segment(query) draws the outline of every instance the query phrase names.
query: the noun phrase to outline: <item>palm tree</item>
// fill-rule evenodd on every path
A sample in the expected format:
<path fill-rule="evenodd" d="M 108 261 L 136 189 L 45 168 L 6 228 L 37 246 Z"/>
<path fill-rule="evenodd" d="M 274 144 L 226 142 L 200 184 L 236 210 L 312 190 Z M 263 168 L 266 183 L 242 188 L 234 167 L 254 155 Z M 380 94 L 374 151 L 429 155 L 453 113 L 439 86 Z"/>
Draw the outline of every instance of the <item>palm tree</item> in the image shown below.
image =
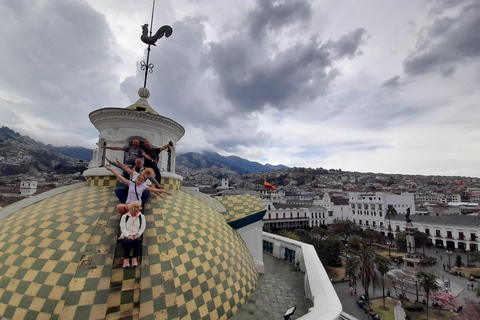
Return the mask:
<path fill-rule="evenodd" d="M 347 261 L 346 266 L 346 274 L 353 276 L 358 272 L 362 285 L 365 290 L 365 296 L 368 303 L 369 299 L 368 290 L 371 285 L 375 291 L 375 287 L 381 283 L 381 278 L 378 270 L 385 270 L 388 266 L 388 260 L 376 252 L 378 250 L 374 247 L 364 247 L 361 243 L 358 250 L 351 249 L 347 252 L 351 254 Z"/>
<path fill-rule="evenodd" d="M 387 264 L 385 265 L 383 264 L 378 266 L 378 270 L 381 274 L 382 286 L 383 306 L 384 308 L 385 306 L 385 274 L 390 270 L 390 266 Z"/>
<path fill-rule="evenodd" d="M 426 271 L 422 270 L 417 273 L 417 277 L 421 286 L 422 286 L 426 294 L 427 300 L 427 320 L 428 320 L 428 315 L 429 295 L 430 291 L 434 291 L 438 289 L 438 287 L 436 281 L 437 278 L 435 274 L 429 271 Z"/>

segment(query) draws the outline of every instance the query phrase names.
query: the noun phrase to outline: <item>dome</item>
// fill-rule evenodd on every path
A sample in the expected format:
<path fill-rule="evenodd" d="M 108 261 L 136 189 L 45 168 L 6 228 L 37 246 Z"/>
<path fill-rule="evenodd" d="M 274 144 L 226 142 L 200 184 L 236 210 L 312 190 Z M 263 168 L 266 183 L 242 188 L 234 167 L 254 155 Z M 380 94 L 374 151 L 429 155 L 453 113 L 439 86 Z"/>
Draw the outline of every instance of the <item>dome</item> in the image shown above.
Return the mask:
<path fill-rule="evenodd" d="M 2 220 L 3 230 L 0 239 L 0 318 L 5 319 L 115 319 L 126 317 L 156 319 L 197 319 L 201 318 L 226 319 L 233 315 L 248 298 L 257 285 L 258 275 L 253 258 L 241 236 L 226 221 L 231 218 L 235 219 L 262 210 L 260 198 L 249 198 L 243 213 L 240 205 L 242 199 L 237 197 L 230 203 L 235 210 L 228 213 L 218 211 L 200 196 L 191 191 L 169 190 L 174 194 L 163 199 L 151 195 L 145 209 L 146 224 L 139 267 L 123 269 L 121 265 L 122 249 L 117 244 L 119 215 L 115 207 L 118 202 L 112 186 L 92 183 L 47 198 L 17 210 Z"/>

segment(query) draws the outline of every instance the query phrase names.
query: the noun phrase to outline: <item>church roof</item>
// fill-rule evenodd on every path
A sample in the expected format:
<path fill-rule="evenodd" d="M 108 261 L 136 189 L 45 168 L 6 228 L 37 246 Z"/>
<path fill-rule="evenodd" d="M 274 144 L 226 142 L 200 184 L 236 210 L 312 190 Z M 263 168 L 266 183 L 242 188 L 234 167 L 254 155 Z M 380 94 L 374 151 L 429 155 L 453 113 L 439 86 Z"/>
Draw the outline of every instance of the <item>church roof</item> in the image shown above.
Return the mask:
<path fill-rule="evenodd" d="M 159 115 L 149 104 L 146 98 L 140 98 L 138 101 L 131 105 L 125 108 L 128 109 L 132 110 L 143 111 L 151 114 L 158 115 Z"/>
<path fill-rule="evenodd" d="M 61 319 L 104 319 L 109 315 L 130 316 L 136 313 L 140 317 L 170 319 L 227 318 L 233 315 L 247 299 L 256 287 L 258 276 L 252 256 L 241 237 L 227 222 L 223 214 L 217 211 L 200 199 L 180 190 L 169 190 L 174 194 L 164 199 L 151 196 L 145 210 L 146 224 L 139 267 L 123 269 L 117 254 L 121 247 L 117 246 L 119 216 L 115 208 L 118 203 L 111 186 L 84 186 L 43 200 L 18 210 L 2 220 L 2 233 L 0 237 L 0 318 L 5 319 Z M 246 211 L 254 214 L 258 204 L 251 198 L 245 206 Z"/>

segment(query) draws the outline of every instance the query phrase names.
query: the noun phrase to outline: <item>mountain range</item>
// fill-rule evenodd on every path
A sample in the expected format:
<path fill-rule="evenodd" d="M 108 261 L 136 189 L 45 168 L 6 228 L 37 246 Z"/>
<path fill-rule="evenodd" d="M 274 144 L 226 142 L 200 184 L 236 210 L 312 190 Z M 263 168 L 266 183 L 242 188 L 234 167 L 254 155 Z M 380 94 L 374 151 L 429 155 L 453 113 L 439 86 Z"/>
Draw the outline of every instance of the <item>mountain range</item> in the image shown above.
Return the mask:
<path fill-rule="evenodd" d="M 22 135 L 5 126 L 0 128 L 0 157 L 3 157 L 4 162 L 8 160 L 9 154 L 8 150 L 12 151 L 12 148 L 21 145 L 27 149 L 30 157 L 32 157 L 28 163 L 23 162 L 23 166 L 29 163 L 36 163 L 35 155 L 37 154 L 33 150 L 41 151 L 42 157 L 42 161 L 46 161 L 45 157 L 51 157 L 50 165 L 44 168 L 46 172 L 50 171 L 55 165 L 69 159 L 74 159 L 88 161 L 92 160 L 93 150 L 82 147 L 67 146 L 59 147 L 44 144 Z M 247 160 L 237 156 L 223 156 L 214 152 L 204 152 L 200 153 L 190 152 L 177 155 L 176 162 L 177 166 L 183 166 L 189 169 L 198 170 L 204 169 L 235 172 L 239 174 L 248 173 L 252 173 L 275 170 L 279 170 L 288 167 L 281 165 L 276 165 L 264 164 Z M 4 171 L 3 174 L 9 174 Z"/>

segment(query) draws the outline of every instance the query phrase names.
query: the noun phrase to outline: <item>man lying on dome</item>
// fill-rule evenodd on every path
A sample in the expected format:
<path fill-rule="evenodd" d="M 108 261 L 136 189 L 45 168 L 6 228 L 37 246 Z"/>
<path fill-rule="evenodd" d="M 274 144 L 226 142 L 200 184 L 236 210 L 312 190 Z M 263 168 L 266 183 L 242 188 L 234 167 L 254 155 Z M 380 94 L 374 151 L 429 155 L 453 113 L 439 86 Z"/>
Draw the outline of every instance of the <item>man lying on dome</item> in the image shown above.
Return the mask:
<path fill-rule="evenodd" d="M 159 197 L 164 198 L 163 194 L 173 195 L 163 190 L 157 189 L 144 183 L 146 179 L 144 174 L 154 174 L 152 168 L 147 168 L 143 174 L 139 174 L 136 178 L 136 181 L 134 182 L 127 179 L 109 167 L 104 167 L 110 171 L 118 178 L 122 181 L 129 186 L 126 199 L 118 197 L 122 204 L 117 205 L 117 209 L 122 215 L 129 211 L 128 204 L 134 201 L 141 201 L 142 195 L 145 191 L 150 191 L 154 193 Z"/>
<path fill-rule="evenodd" d="M 142 244 L 142 239 L 141 237 L 146 227 L 146 223 L 144 215 L 140 212 L 141 202 L 139 201 L 133 201 L 128 206 L 128 212 L 121 217 L 120 224 L 121 235 L 118 239 L 124 248 L 125 254 L 123 264 L 124 268 L 130 267 L 130 257 L 131 259 L 131 266 L 134 267 L 138 266 L 137 258 Z M 133 257 L 131 253 L 133 247 Z"/>
<path fill-rule="evenodd" d="M 144 167 L 142 158 L 135 159 L 135 163 L 133 166 L 129 166 L 119 161 L 118 157 L 115 157 L 116 161 L 117 162 L 113 162 L 106 157 L 105 158 L 110 164 L 122 169 L 128 174 L 126 175 L 122 175 L 126 178 L 128 178 L 134 182 L 135 182 L 137 176 L 143 173 L 147 167 Z M 155 176 L 150 173 L 145 176 L 147 186 L 152 184 L 158 188 L 163 188 L 163 186 L 156 180 Z M 119 183 L 122 185 L 124 182 Z"/>

